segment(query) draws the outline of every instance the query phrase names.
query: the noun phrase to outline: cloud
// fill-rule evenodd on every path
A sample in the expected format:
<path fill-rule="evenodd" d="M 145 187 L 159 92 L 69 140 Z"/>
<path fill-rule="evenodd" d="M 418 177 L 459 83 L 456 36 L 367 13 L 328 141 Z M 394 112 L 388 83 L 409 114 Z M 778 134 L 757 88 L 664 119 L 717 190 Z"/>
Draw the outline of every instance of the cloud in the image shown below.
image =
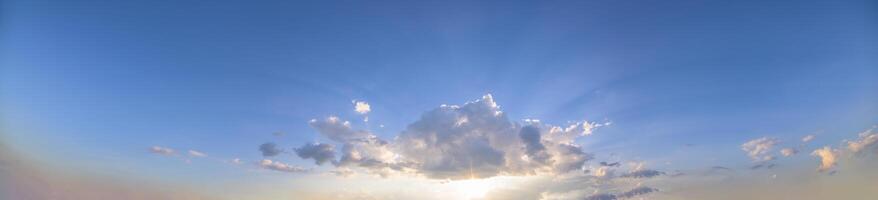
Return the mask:
<path fill-rule="evenodd" d="M 601 166 L 603 167 L 599 167 L 594 170 L 593 175 L 597 177 L 608 178 L 609 178 L 613 177 L 614 171 L 614 170 L 609 167 L 605 166 Z"/>
<path fill-rule="evenodd" d="M 801 140 L 803 142 L 809 142 L 813 140 L 814 138 L 815 140 L 815 135 L 808 135 L 804 136 Z"/>
<path fill-rule="evenodd" d="M 633 171 L 622 175 L 619 177 L 628 178 L 650 178 L 661 175 L 664 175 L 665 173 L 660 171 L 647 169 L 640 169 L 635 171 Z"/>
<path fill-rule="evenodd" d="M 320 165 L 325 163 L 334 161 L 335 156 L 334 151 L 334 146 L 330 144 L 314 143 L 307 143 L 301 147 L 294 150 L 299 157 L 303 159 L 309 159 L 313 158 L 315 160 L 315 164 Z"/>
<path fill-rule="evenodd" d="M 283 152 L 283 150 L 279 148 L 276 147 L 278 146 L 274 143 L 269 142 L 262 144 L 259 146 L 259 150 L 265 158 L 266 157 L 270 157 L 278 155 Z"/>
<path fill-rule="evenodd" d="M 301 172 L 307 172 L 308 170 L 301 167 L 296 166 L 292 166 L 278 161 L 273 161 L 268 159 L 264 159 L 259 162 L 256 164 L 260 167 L 266 169 L 284 172 L 298 173 Z"/>
<path fill-rule="evenodd" d="M 367 169 L 371 172 L 383 176 L 387 176 L 393 172 L 402 171 L 406 168 L 410 168 L 409 163 L 399 158 L 398 154 L 392 150 L 390 143 L 379 138 L 375 135 L 365 130 L 354 130 L 348 121 L 342 121 L 337 117 L 331 116 L 321 120 L 313 119 L 308 123 L 321 134 L 331 140 L 342 144 L 341 153 L 341 158 L 334 164 L 338 167 L 362 167 Z"/>
<path fill-rule="evenodd" d="M 370 112 L 371 111 L 371 107 L 370 106 L 367 102 L 363 101 L 355 101 L 357 100 L 353 101 L 353 102 L 355 106 L 355 111 L 360 114 L 366 114 Z"/>
<path fill-rule="evenodd" d="M 764 162 L 760 163 L 759 163 L 750 167 L 751 170 L 755 170 L 763 168 L 770 169 L 774 168 L 776 165 L 776 164 Z"/>
<path fill-rule="evenodd" d="M 580 147 L 574 143 L 575 138 L 591 134 L 596 124 L 587 122 L 576 122 L 564 127 L 544 125 L 537 121 L 526 121 L 530 124 L 522 126 L 509 120 L 496 103 L 491 95 L 485 95 L 481 99 L 467 103 L 461 106 L 445 105 L 423 114 L 420 119 L 409 125 L 397 138 L 394 142 L 401 155 L 415 164 L 418 171 L 431 178 L 452 179 L 479 177 L 489 177 L 503 174 L 510 175 L 544 173 L 563 173 L 581 169 L 585 161 L 589 160 L 592 156 L 582 151 Z"/>
<path fill-rule="evenodd" d="M 152 153 L 169 156 L 175 154 L 175 150 L 170 148 L 157 146 L 153 146 L 149 149 L 151 153 Z"/>
<path fill-rule="evenodd" d="M 350 141 L 367 139 L 374 136 L 366 131 L 358 130 L 354 130 L 351 126 L 349 121 L 341 121 L 338 117 L 334 116 L 330 116 L 322 120 L 312 119 L 309 123 L 310 126 L 315 129 L 321 134 L 334 141 L 342 143 L 345 143 Z"/>
<path fill-rule="evenodd" d="M 429 178 L 442 179 L 484 178 L 500 175 L 519 175 L 544 173 L 557 174 L 577 171 L 581 173 L 585 162 L 594 156 L 585 152 L 574 141 L 579 137 L 589 135 L 598 127 L 609 125 L 609 122 L 601 124 L 585 121 L 573 122 L 563 127 L 543 124 L 537 120 L 525 120 L 524 125 L 509 120 L 496 103 L 491 95 L 485 95 L 480 99 L 460 105 L 444 105 L 422 114 L 420 118 L 411 124 L 391 141 L 385 141 L 368 131 L 354 129 L 349 122 L 333 116 L 322 119 L 311 119 L 308 124 L 326 138 L 341 144 L 341 156 L 338 161 L 333 163 L 339 168 L 360 167 L 380 175 L 395 172 L 408 172 L 420 174 Z"/>
<path fill-rule="evenodd" d="M 541 142 L 540 130 L 536 127 L 532 126 L 526 126 L 521 129 L 519 134 L 520 138 L 524 144 L 525 152 L 529 159 L 532 159 L 538 162 L 543 163 L 548 162 L 551 156 L 546 152 L 546 148 Z"/>
<path fill-rule="evenodd" d="M 592 195 L 585 198 L 585 200 L 609 200 L 626 199 L 659 191 L 659 190 L 650 187 L 640 186 L 624 192 L 618 194 L 614 194 L 602 193 Z"/>
<path fill-rule="evenodd" d="M 836 158 L 838 154 L 837 150 L 835 150 L 827 146 L 824 147 L 816 150 L 811 153 L 812 157 L 813 156 L 819 157 L 820 161 L 818 162 L 820 163 L 817 170 L 820 172 L 823 172 L 828 170 L 832 168 L 836 165 L 837 158 Z"/>
<path fill-rule="evenodd" d="M 798 153 L 798 150 L 797 150 L 793 148 L 783 148 L 785 149 L 781 149 L 780 151 L 783 156 L 788 157 L 794 155 Z"/>
<path fill-rule="evenodd" d="M 622 165 L 618 162 L 608 163 L 603 161 L 599 163 L 602 166 L 617 167 Z"/>
<path fill-rule="evenodd" d="M 659 191 L 659 190 L 650 187 L 640 186 L 641 187 L 637 187 L 630 190 L 617 195 L 618 197 L 623 198 L 631 198 L 637 196 Z"/>
<path fill-rule="evenodd" d="M 859 136 L 858 140 L 852 141 L 847 141 L 847 149 L 856 154 L 862 153 L 864 149 L 865 150 L 872 149 L 878 151 L 878 137 L 878 133 L 875 132 L 875 126 L 858 134 Z"/>
<path fill-rule="evenodd" d="M 242 162 L 240 158 L 235 158 L 233 159 L 228 161 L 229 163 L 239 165 L 237 164 L 242 164 Z"/>
<path fill-rule="evenodd" d="M 746 152 L 747 152 L 750 157 L 755 161 L 764 161 L 773 160 L 774 156 L 770 154 L 770 150 L 778 143 L 779 143 L 777 139 L 764 137 L 749 141 L 741 145 L 741 149 Z"/>
<path fill-rule="evenodd" d="M 188 150 L 188 155 L 192 157 L 207 157 L 207 153 L 206 155 L 205 153 L 193 150 Z"/>

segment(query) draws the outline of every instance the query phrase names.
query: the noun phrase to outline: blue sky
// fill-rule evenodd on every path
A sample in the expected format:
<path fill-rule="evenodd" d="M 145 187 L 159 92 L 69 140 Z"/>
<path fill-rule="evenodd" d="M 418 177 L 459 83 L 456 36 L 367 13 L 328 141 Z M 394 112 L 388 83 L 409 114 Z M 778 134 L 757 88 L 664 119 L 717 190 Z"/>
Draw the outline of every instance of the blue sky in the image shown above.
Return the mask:
<path fill-rule="evenodd" d="M 724 1 L 443 1 L 439 2 L 275 1 L 243 2 L 221 1 L 3 1 L 0 20 L 0 118 L 3 142 L 23 157 L 72 171 L 87 171 L 113 177 L 197 185 L 217 180 L 254 180 L 252 170 L 194 159 L 188 164 L 148 153 L 151 146 L 201 151 L 218 160 L 237 158 L 251 162 L 263 159 L 256 147 L 270 141 L 288 150 L 308 142 L 334 143 L 309 125 L 309 120 L 337 116 L 385 140 L 392 140 L 425 113 L 444 104 L 462 105 L 490 93 L 511 122 L 523 123 L 523 119 L 539 119 L 546 124 L 563 125 L 571 121 L 612 122 L 575 143 L 596 157 L 587 164 L 605 160 L 669 163 L 653 166 L 661 170 L 694 169 L 718 165 L 748 168 L 752 163 L 740 145 L 760 137 L 777 138 L 789 147 L 806 134 L 818 135 L 799 158 L 784 160 L 792 165 L 814 164 L 809 151 L 825 145 L 839 146 L 878 123 L 878 49 L 875 1 L 800 1 L 796 2 Z M 290 154 L 275 159 L 298 166 L 316 167 L 313 162 Z M 369 102 L 368 123 L 353 108 L 352 100 Z M 316 171 L 331 171 L 331 166 L 319 166 Z M 292 179 L 308 179 L 307 175 L 291 175 Z M 203 186 L 217 191 L 222 186 Z"/>

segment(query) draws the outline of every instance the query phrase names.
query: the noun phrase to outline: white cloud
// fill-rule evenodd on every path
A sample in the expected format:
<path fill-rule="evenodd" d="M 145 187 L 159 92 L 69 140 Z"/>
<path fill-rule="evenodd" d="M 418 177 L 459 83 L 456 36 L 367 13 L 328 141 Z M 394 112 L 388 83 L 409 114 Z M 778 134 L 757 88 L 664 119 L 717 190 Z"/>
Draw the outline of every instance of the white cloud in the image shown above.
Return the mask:
<path fill-rule="evenodd" d="M 596 168 L 593 173 L 593 175 L 597 177 L 608 178 L 613 177 L 614 171 L 614 170 L 607 166 L 603 166 Z"/>
<path fill-rule="evenodd" d="M 150 148 L 150 152 L 153 153 L 163 155 L 171 155 L 175 154 L 175 150 L 170 148 L 158 146 L 153 146 Z"/>
<path fill-rule="evenodd" d="M 509 120 L 496 103 L 491 95 L 485 95 L 481 99 L 458 106 L 443 105 L 422 115 L 421 119 L 411 124 L 395 140 L 396 147 L 402 156 L 416 164 L 418 171 L 431 178 L 452 178 L 489 177 L 504 174 L 509 175 L 543 173 L 563 173 L 581 169 L 584 162 L 591 159 L 591 155 L 585 153 L 573 142 L 576 137 L 591 134 L 595 123 L 583 122 L 573 123 L 565 128 L 545 125 L 530 120 L 530 125 L 523 126 Z"/>
<path fill-rule="evenodd" d="M 315 129 L 321 134 L 334 141 L 342 143 L 357 140 L 367 139 L 374 136 L 372 134 L 366 131 L 358 130 L 354 130 L 351 126 L 350 121 L 343 121 L 335 116 L 331 116 L 322 120 L 312 119 L 309 123 L 310 126 Z"/>
<path fill-rule="evenodd" d="M 830 147 L 827 146 L 820 149 L 818 149 L 812 152 L 811 155 L 814 156 L 818 157 L 820 159 L 820 163 L 817 170 L 820 172 L 823 172 L 828 170 L 834 167 L 836 164 L 838 152 Z"/>
<path fill-rule="evenodd" d="M 815 135 L 808 135 L 804 136 L 801 140 L 803 142 L 809 142 L 813 140 L 814 138 L 815 140 Z"/>
<path fill-rule="evenodd" d="M 875 132 L 875 127 L 874 127 L 859 133 L 859 140 L 851 141 L 847 141 L 847 147 L 851 152 L 856 153 L 860 153 L 864 150 L 873 149 L 878 151 L 878 144 L 878 133 Z"/>
<path fill-rule="evenodd" d="M 188 150 L 188 155 L 192 157 L 207 157 L 207 153 L 206 155 L 205 153 L 193 150 Z"/>
<path fill-rule="evenodd" d="M 274 161 L 267 159 L 263 159 L 258 163 L 256 164 L 260 167 L 266 169 L 284 172 L 307 172 L 308 170 L 301 167 L 296 166 L 292 166 L 278 161 Z"/>
<path fill-rule="evenodd" d="M 788 157 L 794 155 L 798 153 L 798 150 L 797 150 L 793 148 L 783 148 L 785 149 L 781 149 L 780 151 L 783 156 Z"/>
<path fill-rule="evenodd" d="M 353 101 L 353 102 L 355 106 L 355 111 L 360 114 L 366 114 L 370 112 L 371 111 L 371 107 L 367 102 L 363 101 Z"/>
<path fill-rule="evenodd" d="M 750 157 L 755 161 L 764 161 L 773 160 L 774 156 L 770 154 L 772 147 L 778 143 L 779 143 L 777 139 L 765 137 L 755 139 L 747 142 L 741 145 L 741 149 L 746 152 L 747 152 Z"/>

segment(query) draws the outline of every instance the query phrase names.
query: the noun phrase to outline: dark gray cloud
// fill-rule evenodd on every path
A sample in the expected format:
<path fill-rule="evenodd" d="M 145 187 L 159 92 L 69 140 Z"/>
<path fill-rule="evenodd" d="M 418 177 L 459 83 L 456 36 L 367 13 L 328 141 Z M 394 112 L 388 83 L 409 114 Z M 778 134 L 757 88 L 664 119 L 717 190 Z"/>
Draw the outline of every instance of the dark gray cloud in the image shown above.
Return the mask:
<path fill-rule="evenodd" d="M 531 159 L 544 164 L 548 162 L 551 156 L 546 152 L 546 148 L 541 142 L 541 137 L 539 128 L 532 126 L 528 125 L 523 127 L 520 131 L 519 136 L 524 144 L 525 151 L 527 156 Z"/>
<path fill-rule="evenodd" d="M 750 167 L 751 170 L 755 170 L 764 168 L 765 169 L 771 169 L 775 167 L 777 165 L 773 163 L 759 163 Z"/>
<path fill-rule="evenodd" d="M 618 162 L 608 163 L 603 161 L 599 163 L 602 166 L 614 167 L 618 167 L 621 166 L 620 162 Z"/>
<path fill-rule="evenodd" d="M 657 192 L 658 190 L 654 188 L 642 186 L 635 188 L 617 195 L 618 197 L 623 198 L 631 198 L 637 196 L 646 194 L 654 192 Z"/>
<path fill-rule="evenodd" d="M 259 146 L 259 150 L 262 154 L 262 155 L 266 157 L 270 157 L 278 155 L 283 152 L 283 150 L 277 147 L 278 146 L 274 143 L 269 142 L 262 144 Z"/>
<path fill-rule="evenodd" d="M 659 190 L 650 187 L 640 186 L 624 192 L 617 194 L 600 193 L 586 197 L 585 200 L 610 200 L 627 199 L 635 197 L 641 195 L 650 194 L 648 193 L 658 192 Z"/>
<path fill-rule="evenodd" d="M 314 159 L 316 165 L 321 165 L 325 163 L 334 161 L 335 155 L 334 146 L 330 144 L 318 143 L 307 143 L 300 147 L 293 150 L 300 158 L 305 159 Z"/>

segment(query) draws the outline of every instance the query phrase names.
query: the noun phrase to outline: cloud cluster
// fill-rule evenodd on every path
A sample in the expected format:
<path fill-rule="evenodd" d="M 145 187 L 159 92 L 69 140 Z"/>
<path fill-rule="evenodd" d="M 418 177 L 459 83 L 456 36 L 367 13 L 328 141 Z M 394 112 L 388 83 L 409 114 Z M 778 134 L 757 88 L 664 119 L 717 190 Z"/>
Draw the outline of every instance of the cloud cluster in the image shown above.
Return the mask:
<path fill-rule="evenodd" d="M 341 157 L 337 160 L 331 160 L 334 165 L 341 168 L 354 167 L 361 167 L 375 174 L 386 176 L 395 171 L 405 171 L 407 163 L 400 159 L 398 155 L 393 152 L 388 142 L 365 130 L 356 130 L 352 128 L 349 121 L 343 121 L 333 115 L 322 120 L 312 119 L 308 124 L 322 135 L 335 142 L 342 144 L 341 151 Z M 334 151 L 324 145 L 318 152 L 322 153 L 324 157 L 302 157 L 309 154 L 298 154 L 303 158 L 310 158 L 315 159 L 315 162 L 321 163 L 320 159 L 326 159 L 331 151 L 334 156 Z M 306 150 L 307 144 L 298 151 Z"/>
<path fill-rule="evenodd" d="M 593 156 L 583 151 L 574 141 L 579 137 L 592 134 L 594 128 L 609 125 L 583 121 L 570 123 L 566 126 L 555 126 L 542 124 L 537 120 L 527 120 L 522 124 L 511 121 L 500 109 L 491 95 L 485 95 L 480 99 L 466 103 L 462 106 L 452 105 L 443 105 L 425 113 L 417 120 L 409 125 L 393 141 L 386 141 L 367 131 L 353 129 L 350 123 L 333 116 L 320 120 L 316 119 L 310 120 L 309 125 L 326 138 L 341 144 L 341 157 L 332 163 L 339 167 L 361 167 L 373 172 L 413 172 L 430 178 L 443 179 L 481 178 L 502 175 L 516 175 L 546 173 L 555 174 L 582 171 L 584 163 Z M 317 159 L 308 152 L 299 157 Z M 323 147 L 322 151 L 328 156 L 331 149 Z M 305 151 L 307 146 L 296 150 Z M 363 103 L 365 111 L 368 104 Z"/>
<path fill-rule="evenodd" d="M 875 132 L 875 128 L 874 127 L 858 134 L 859 136 L 858 140 L 852 141 L 847 141 L 847 149 L 856 154 L 860 154 L 865 150 L 872 150 L 878 152 L 878 133 Z"/>
<path fill-rule="evenodd" d="M 773 160 L 774 156 L 770 153 L 773 146 L 779 143 L 777 139 L 765 137 L 755 139 L 747 142 L 741 145 L 741 149 L 747 153 L 749 157 L 755 161 L 766 161 Z"/>

